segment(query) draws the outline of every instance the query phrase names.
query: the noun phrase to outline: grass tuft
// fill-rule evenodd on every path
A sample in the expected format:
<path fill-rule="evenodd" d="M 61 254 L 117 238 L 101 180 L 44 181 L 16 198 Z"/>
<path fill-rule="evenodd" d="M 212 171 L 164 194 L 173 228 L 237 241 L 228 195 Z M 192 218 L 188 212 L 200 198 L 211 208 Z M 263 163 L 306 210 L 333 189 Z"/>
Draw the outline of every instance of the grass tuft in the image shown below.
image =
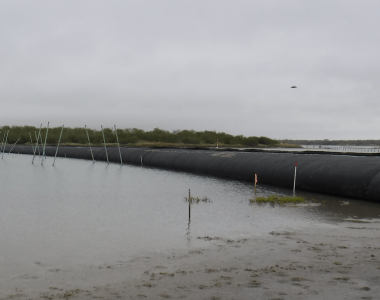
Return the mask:
<path fill-rule="evenodd" d="M 202 198 L 190 196 L 190 202 L 192 203 L 207 202 L 205 203 L 210 202 L 211 202 L 210 198 L 206 197 L 208 196 Z M 184 198 L 185 202 L 189 202 L 189 201 L 188 197 L 186 197 Z"/>
<path fill-rule="evenodd" d="M 304 203 L 306 202 L 304 198 L 302 197 L 288 197 L 290 196 L 285 197 L 281 197 L 276 195 L 271 195 L 273 196 L 263 197 L 258 197 L 255 199 L 250 199 L 250 202 L 262 203 L 279 204 L 279 205 L 292 204 Z"/>

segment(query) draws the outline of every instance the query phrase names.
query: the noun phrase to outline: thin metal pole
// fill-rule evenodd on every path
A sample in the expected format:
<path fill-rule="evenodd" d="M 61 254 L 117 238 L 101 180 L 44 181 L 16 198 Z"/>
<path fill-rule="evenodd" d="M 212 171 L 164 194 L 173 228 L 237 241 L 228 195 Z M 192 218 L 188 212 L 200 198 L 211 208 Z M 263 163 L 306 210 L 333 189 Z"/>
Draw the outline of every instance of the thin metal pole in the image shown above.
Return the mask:
<path fill-rule="evenodd" d="M 44 157 L 44 155 L 46 159 L 45 152 L 47 139 L 49 126 L 49 122 L 48 121 L 47 129 L 45 137 L 45 141 L 43 149 L 42 159 L 41 161 L 41 165 L 43 165 L 43 161 Z"/>
<path fill-rule="evenodd" d="M 53 167 L 54 166 L 56 158 L 58 151 L 59 146 L 62 135 L 63 129 L 64 129 L 64 125 L 63 124 L 62 128 L 58 143 L 54 159 L 53 163 Z"/>
<path fill-rule="evenodd" d="M 6 131 L 3 136 L 2 144 L 0 149 L 0 153 L 1 153 L 3 148 L 5 136 L 6 135 Z"/>
<path fill-rule="evenodd" d="M 36 148 L 38 143 L 39 137 L 37 137 L 37 134 L 35 130 L 35 136 L 37 141 L 36 144 Z M 38 147 L 38 149 L 39 154 L 40 152 Z"/>
<path fill-rule="evenodd" d="M 106 145 L 104 133 L 102 125 L 101 126 L 102 131 L 104 142 L 105 150 L 106 154 L 107 162 L 109 165 L 108 155 Z"/>
<path fill-rule="evenodd" d="M 30 131 L 29 133 L 31 141 L 32 151 L 34 152 L 33 142 L 32 139 Z"/>
<path fill-rule="evenodd" d="M 42 148 L 43 151 L 43 149 L 44 143 L 42 138 L 42 134 L 40 134 L 40 140 Z M 39 157 L 41 157 L 41 153 L 39 153 Z"/>
<path fill-rule="evenodd" d="M 256 200 L 256 193 L 257 179 L 257 174 L 255 174 L 255 184 L 254 188 L 255 198 Z"/>
<path fill-rule="evenodd" d="M 7 133 L 4 146 L 3 148 L 2 159 L 3 159 L 4 154 L 6 146 L 8 136 L 9 132 L 9 131 L 8 129 Z"/>
<path fill-rule="evenodd" d="M 120 147 L 117 133 L 116 125 L 114 125 L 115 131 L 116 136 L 118 144 L 119 152 L 121 163 L 122 165 L 122 159 Z"/>
<path fill-rule="evenodd" d="M 11 149 L 8 154 L 10 154 L 13 149 L 19 140 L 21 138 L 18 138 L 18 139 Z"/>
<path fill-rule="evenodd" d="M 297 165 L 297 161 L 295 164 L 294 179 L 293 193 L 293 197 L 295 195 L 295 191 L 296 181 L 296 175 Z"/>
<path fill-rule="evenodd" d="M 38 145 L 39 139 L 39 138 L 41 130 L 42 124 L 40 126 L 38 137 L 35 131 L 35 133 L 37 142 L 36 143 L 36 147 L 35 147 L 33 156 L 32 165 L 34 162 L 34 160 L 36 152 L 36 148 L 38 149 L 39 155 L 40 153 Z"/>
<path fill-rule="evenodd" d="M 94 164 L 94 161 L 95 163 L 93 154 L 92 150 L 89 136 L 88 131 L 86 125 L 85 126 L 85 127 L 88 139 L 90 149 L 93 162 Z"/>

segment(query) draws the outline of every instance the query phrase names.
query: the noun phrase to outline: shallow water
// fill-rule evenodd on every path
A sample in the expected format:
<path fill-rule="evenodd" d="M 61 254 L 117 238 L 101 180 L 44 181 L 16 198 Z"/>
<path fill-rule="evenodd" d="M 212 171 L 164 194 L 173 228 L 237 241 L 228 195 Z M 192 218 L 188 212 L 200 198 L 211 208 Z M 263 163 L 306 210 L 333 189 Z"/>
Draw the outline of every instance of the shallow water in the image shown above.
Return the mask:
<path fill-rule="evenodd" d="M 126 259 L 146 251 L 163 251 L 167 249 L 184 249 L 204 245 L 195 237 L 206 236 L 233 238 L 266 234 L 274 230 L 282 230 L 310 225 L 329 226 L 346 218 L 380 218 L 380 204 L 376 203 L 317 194 L 298 192 L 299 196 L 322 203 L 315 207 L 284 207 L 250 204 L 248 200 L 255 195 L 252 183 L 128 165 L 121 165 L 72 159 L 57 159 L 55 167 L 51 166 L 54 159 L 49 156 L 42 167 L 38 158 L 32 166 L 32 157 L 27 155 L 5 154 L 4 159 L 0 159 L 1 181 L 0 220 L 0 239 L 1 251 L 0 256 L 1 278 L 14 276 L 24 273 L 37 263 L 56 267 L 73 266 L 79 263 L 96 264 L 112 260 Z M 291 190 L 258 184 L 257 196 L 267 196 L 271 194 L 291 195 Z M 192 204 L 190 228 L 188 224 L 188 204 L 184 200 L 191 188 L 191 196 L 208 197 L 213 202 Z"/>

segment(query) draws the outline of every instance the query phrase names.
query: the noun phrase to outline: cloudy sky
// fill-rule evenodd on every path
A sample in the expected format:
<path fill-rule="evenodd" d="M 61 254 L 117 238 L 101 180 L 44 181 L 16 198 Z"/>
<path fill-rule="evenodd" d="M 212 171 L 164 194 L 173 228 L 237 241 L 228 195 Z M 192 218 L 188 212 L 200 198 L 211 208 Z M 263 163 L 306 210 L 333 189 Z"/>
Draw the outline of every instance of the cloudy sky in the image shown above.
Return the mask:
<path fill-rule="evenodd" d="M 0 5 L 0 125 L 38 125 L 50 122 L 51 126 L 82 127 L 86 125 L 99 130 L 101 124 L 106 127 L 153 129 L 157 127 L 171 131 L 177 129 L 212 130 L 249 136 L 266 136 L 279 139 L 380 139 L 380 1 L 327 0 L 310 1 L 234 0 L 102 0 L 1 0 Z"/>

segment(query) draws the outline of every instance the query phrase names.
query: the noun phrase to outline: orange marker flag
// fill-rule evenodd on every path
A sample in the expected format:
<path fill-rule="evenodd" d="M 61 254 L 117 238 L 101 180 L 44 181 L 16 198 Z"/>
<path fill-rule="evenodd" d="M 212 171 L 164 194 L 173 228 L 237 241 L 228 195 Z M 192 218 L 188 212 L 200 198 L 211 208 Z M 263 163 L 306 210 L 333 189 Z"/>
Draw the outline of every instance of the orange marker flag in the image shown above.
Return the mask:
<path fill-rule="evenodd" d="M 257 178 L 257 174 L 255 174 L 255 185 L 258 181 Z"/>

